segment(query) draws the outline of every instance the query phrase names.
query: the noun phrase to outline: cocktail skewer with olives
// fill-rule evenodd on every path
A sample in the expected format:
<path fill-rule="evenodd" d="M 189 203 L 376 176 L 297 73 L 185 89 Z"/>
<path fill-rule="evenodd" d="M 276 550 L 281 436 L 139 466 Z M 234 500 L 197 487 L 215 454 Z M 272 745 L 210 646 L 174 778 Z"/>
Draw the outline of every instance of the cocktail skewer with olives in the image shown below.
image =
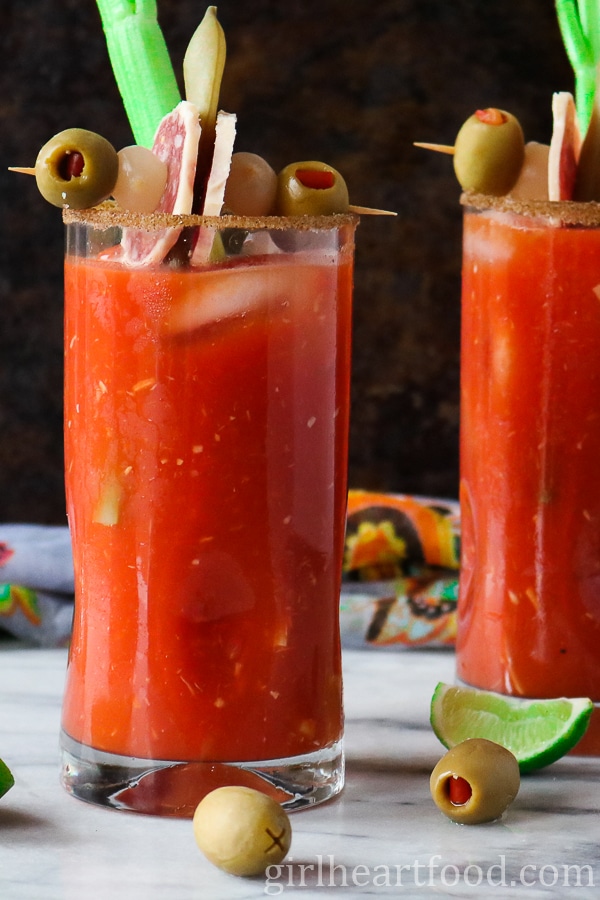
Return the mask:
<path fill-rule="evenodd" d="M 508 197 L 521 200 L 588 200 L 600 198 L 600 179 L 595 175 L 596 166 L 584 166 L 588 141 L 582 142 L 577 120 L 575 102 L 569 92 L 556 92 L 552 100 L 553 130 L 550 146 L 534 142 L 525 143 L 521 126 L 512 114 L 493 108 L 477 111 L 467 119 L 459 131 L 454 145 L 414 142 L 416 146 L 452 155 L 455 173 L 463 191 Z"/>
<path fill-rule="evenodd" d="M 41 148 L 34 167 L 11 167 L 11 170 L 34 175 L 41 194 L 51 204 L 62 208 L 83 209 L 95 206 L 112 196 L 125 208 L 137 212 L 152 212 L 160 199 L 167 180 L 167 165 L 147 148 L 137 145 L 125 148 L 118 152 L 105 138 L 93 132 L 78 128 L 71 128 L 58 133 Z"/>
<path fill-rule="evenodd" d="M 523 164 L 525 143 L 522 128 L 515 116 L 503 110 L 490 108 L 478 110 L 466 120 L 459 131 L 454 146 L 420 143 L 415 145 L 452 155 L 455 173 L 463 190 L 494 195 L 506 195 L 516 182 Z"/>
<path fill-rule="evenodd" d="M 173 76 L 163 38 L 155 18 L 155 5 L 149 4 L 149 23 L 124 8 L 122 0 L 98 0 L 113 66 L 133 130 L 141 145 L 118 152 L 101 136 L 83 129 L 68 129 L 53 137 L 40 151 L 34 168 L 14 168 L 35 175 L 41 194 L 53 205 L 78 209 L 94 207 L 111 196 L 125 209 L 139 213 L 164 212 L 168 213 L 218 215 L 225 211 L 241 215 L 319 215 L 352 211 L 367 214 L 395 214 L 349 204 L 347 187 L 339 172 L 322 162 L 293 163 L 277 176 L 266 161 L 250 153 L 234 158 L 235 116 L 218 110 L 219 91 L 226 57 L 225 38 L 213 5 L 208 7 L 186 50 L 183 67 L 186 99 L 180 102 L 178 89 L 162 91 L 161 80 L 172 86 Z M 145 66 L 156 50 L 156 69 Z M 142 44 L 142 64 L 137 65 L 138 44 Z M 169 112 L 168 102 L 176 103 Z"/>
<path fill-rule="evenodd" d="M 106 139 L 93 132 L 72 127 L 54 136 L 40 150 L 34 167 L 11 167 L 12 171 L 35 175 L 38 188 L 46 200 L 57 207 L 79 209 L 96 206 L 111 196 L 125 209 L 141 213 L 151 213 L 157 208 L 167 181 L 168 164 L 149 149 L 135 144 L 118 152 Z M 325 215 L 348 212 L 376 215 L 397 215 L 391 211 L 351 205 L 345 180 L 337 170 L 323 162 L 309 161 L 288 164 L 278 175 L 262 157 L 249 153 L 232 154 L 225 192 L 225 208 L 227 212 L 247 216 L 282 215 Z"/>

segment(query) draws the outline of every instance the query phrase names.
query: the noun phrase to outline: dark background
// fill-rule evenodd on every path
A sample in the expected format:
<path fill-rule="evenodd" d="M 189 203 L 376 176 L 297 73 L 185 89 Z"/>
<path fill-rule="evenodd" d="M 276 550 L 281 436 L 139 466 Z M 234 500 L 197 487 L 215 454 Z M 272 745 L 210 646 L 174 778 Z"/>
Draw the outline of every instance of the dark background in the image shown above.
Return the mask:
<path fill-rule="evenodd" d="M 396 209 L 399 218 L 363 219 L 358 232 L 355 291 L 355 337 L 350 465 L 350 486 L 455 497 L 458 485 L 460 230 L 459 190 L 449 158 L 413 148 L 414 139 L 452 143 L 461 124 L 477 107 L 500 106 L 520 118 L 528 139 L 550 142 L 552 91 L 572 89 L 573 81 L 556 22 L 553 0 L 252 0 L 221 0 L 217 8 L 228 39 L 228 55 L 220 106 L 239 115 L 236 148 L 261 153 L 277 169 L 297 159 L 321 159 L 340 169 L 348 182 L 352 203 Z M 65 523 L 62 466 L 62 223 L 59 211 L 42 201 L 31 178 L 6 172 L 10 164 L 33 165 L 39 148 L 56 132 L 73 125 L 99 131 L 118 148 L 133 142 L 108 60 L 96 4 L 91 0 L 1 0 L 0 19 L 0 521 Z M 187 43 L 208 5 L 197 0 L 158 0 L 159 16 L 178 76 Z"/>

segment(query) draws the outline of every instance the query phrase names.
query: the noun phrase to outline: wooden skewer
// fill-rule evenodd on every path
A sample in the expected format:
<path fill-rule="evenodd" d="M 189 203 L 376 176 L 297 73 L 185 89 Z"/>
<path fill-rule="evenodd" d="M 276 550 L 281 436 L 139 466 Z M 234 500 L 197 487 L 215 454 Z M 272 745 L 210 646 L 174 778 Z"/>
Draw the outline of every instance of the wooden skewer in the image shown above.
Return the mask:
<path fill-rule="evenodd" d="M 454 155 L 455 151 L 454 146 L 450 145 L 446 145 L 431 143 L 418 142 L 414 142 L 414 146 L 450 155 Z"/>
<path fill-rule="evenodd" d="M 396 212 L 380 209 L 366 207 L 362 206 L 350 205 L 348 208 L 350 212 L 358 214 L 371 215 L 397 216 Z"/>
<path fill-rule="evenodd" d="M 350 205 L 348 208 L 350 212 L 365 215 L 374 215 L 397 216 L 396 212 L 380 209 L 372 208 L 361 206 Z M 7 170 L 24 174 L 35 175 L 36 170 L 35 167 L 30 167 L 10 166 Z"/>

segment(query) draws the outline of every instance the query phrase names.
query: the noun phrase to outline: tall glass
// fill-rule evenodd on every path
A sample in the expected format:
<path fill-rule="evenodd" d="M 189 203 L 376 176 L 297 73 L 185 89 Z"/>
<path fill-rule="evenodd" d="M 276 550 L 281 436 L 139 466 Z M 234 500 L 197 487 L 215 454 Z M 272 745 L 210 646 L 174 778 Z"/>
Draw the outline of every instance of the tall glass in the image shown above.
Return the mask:
<path fill-rule="evenodd" d="M 120 215 L 111 208 L 66 214 L 65 315 L 65 442 L 67 499 L 76 577 L 75 615 L 62 718 L 63 784 L 80 799 L 113 807 L 163 815 L 190 816 L 206 791 L 223 784 L 246 784 L 270 793 L 289 809 L 317 803 L 340 792 L 343 782 L 341 675 L 338 609 L 345 522 L 354 216 L 293 219 L 216 219 Z"/>
<path fill-rule="evenodd" d="M 587 697 L 600 702 L 600 208 L 597 204 L 522 203 L 467 196 L 464 217 L 461 402 L 461 502 L 462 546 L 457 653 L 459 679 L 476 687 L 529 698 Z M 576 752 L 600 754 L 600 725 L 597 713 Z"/>

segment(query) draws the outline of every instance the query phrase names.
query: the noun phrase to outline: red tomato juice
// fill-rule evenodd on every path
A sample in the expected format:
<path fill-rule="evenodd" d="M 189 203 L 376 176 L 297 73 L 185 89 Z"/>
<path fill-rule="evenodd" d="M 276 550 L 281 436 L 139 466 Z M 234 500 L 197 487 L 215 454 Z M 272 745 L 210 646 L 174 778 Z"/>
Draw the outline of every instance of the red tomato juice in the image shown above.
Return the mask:
<path fill-rule="evenodd" d="M 600 701 L 600 369 L 600 228 L 568 227 L 523 216 L 465 210 L 464 225 L 461 430 L 461 490 L 462 550 L 457 653 L 459 678 L 475 687 L 527 697 L 587 696 Z"/>
<path fill-rule="evenodd" d="M 66 338 L 65 428 L 67 497 L 76 573 L 75 616 L 62 725 L 70 738 L 103 751 L 149 759 L 240 761 L 284 758 L 312 752 L 338 741 L 342 730 L 338 606 L 345 517 L 350 354 L 352 254 L 334 260 L 316 253 L 278 254 L 197 269 L 127 268 L 116 261 L 67 257 L 65 274 Z"/>

